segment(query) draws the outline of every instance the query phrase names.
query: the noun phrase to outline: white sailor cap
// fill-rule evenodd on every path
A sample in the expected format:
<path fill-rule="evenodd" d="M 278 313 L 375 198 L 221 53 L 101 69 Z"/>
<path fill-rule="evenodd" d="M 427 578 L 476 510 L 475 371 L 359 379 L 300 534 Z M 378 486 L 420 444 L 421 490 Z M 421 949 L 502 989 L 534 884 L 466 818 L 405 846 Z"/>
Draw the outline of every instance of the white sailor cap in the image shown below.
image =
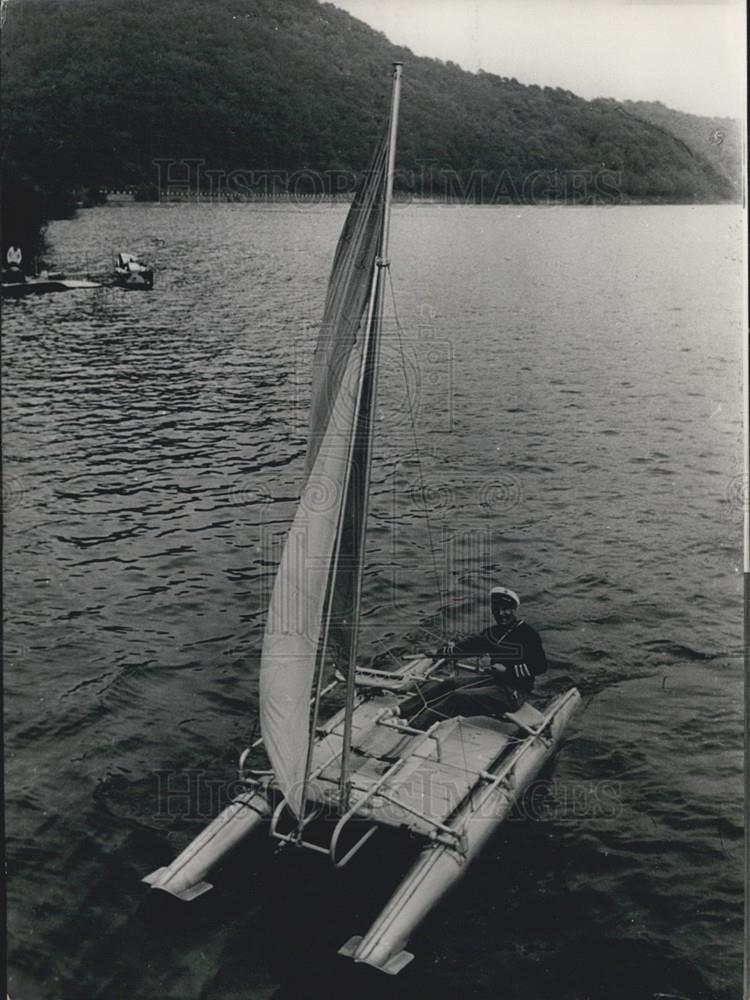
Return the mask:
<path fill-rule="evenodd" d="M 516 610 L 520 607 L 520 598 L 513 590 L 500 586 L 493 586 L 490 591 L 490 597 L 491 603 L 496 602 L 500 604 L 513 605 Z"/>

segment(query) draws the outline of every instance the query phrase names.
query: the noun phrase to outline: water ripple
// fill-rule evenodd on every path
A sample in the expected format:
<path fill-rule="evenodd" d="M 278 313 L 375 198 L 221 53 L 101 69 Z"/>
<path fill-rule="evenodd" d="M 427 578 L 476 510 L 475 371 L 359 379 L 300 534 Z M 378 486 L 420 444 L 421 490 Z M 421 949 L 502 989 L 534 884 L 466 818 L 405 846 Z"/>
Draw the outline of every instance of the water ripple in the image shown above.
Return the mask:
<path fill-rule="evenodd" d="M 477 989 L 570 1000 L 585 996 L 729 1000 L 737 991 L 741 949 L 741 691 L 738 560 L 740 509 L 731 484 L 739 462 L 739 340 L 730 303 L 740 301 L 742 273 L 726 269 L 735 208 L 516 209 L 409 206 L 396 212 L 393 227 L 394 280 L 403 329 L 400 349 L 386 314 L 361 651 L 385 663 L 485 623 L 487 587 L 503 581 L 522 593 L 526 617 L 543 632 L 551 663 L 543 694 L 578 682 L 587 700 L 554 775 L 547 814 L 508 826 L 451 904 L 437 912 L 417 942 L 421 994 Z M 274 970 L 256 949 L 259 907 L 247 857 L 234 885 L 220 890 L 216 922 L 188 930 L 175 948 L 131 918 L 141 877 L 199 829 L 199 817 L 159 814 L 159 782 L 193 768 L 222 787 L 257 725 L 257 680 L 262 629 L 276 565 L 302 483 L 311 355 L 342 208 L 154 205 L 95 209 L 49 227 L 58 260 L 107 259 L 113 244 L 155 248 L 159 279 L 151 295 L 112 290 L 18 301 L 4 315 L 6 805 L 12 995 L 38 998 L 271 996 Z M 342 920 L 350 901 L 328 902 L 329 883 L 316 897 L 309 938 Z M 368 907 L 389 878 L 390 840 L 377 886 L 363 878 L 357 896 Z M 337 973 L 330 964 L 319 970 L 322 996 Z"/>

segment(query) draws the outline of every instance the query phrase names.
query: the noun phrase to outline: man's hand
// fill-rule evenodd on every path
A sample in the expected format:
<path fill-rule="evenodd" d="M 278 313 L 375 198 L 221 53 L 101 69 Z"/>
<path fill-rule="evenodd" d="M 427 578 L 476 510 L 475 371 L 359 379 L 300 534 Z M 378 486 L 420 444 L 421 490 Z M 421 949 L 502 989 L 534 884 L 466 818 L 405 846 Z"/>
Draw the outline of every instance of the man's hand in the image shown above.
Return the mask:
<path fill-rule="evenodd" d="M 445 656 L 450 656 L 454 654 L 455 647 L 456 643 L 453 641 L 447 641 L 442 647 L 440 651 L 440 655 Z"/>
<path fill-rule="evenodd" d="M 501 664 L 494 664 L 492 667 L 493 672 L 499 676 L 503 676 L 507 673 L 507 669 L 505 665 Z"/>

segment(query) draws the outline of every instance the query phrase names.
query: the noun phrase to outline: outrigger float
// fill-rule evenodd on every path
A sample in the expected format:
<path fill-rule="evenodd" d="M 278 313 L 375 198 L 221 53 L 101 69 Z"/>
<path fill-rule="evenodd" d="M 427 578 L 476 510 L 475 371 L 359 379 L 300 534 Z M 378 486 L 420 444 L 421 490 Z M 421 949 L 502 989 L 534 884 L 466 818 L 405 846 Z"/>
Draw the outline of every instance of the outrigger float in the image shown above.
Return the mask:
<path fill-rule="evenodd" d="M 3 297 L 18 298 L 29 295 L 76 290 L 86 290 L 102 287 L 101 283 L 85 279 L 75 279 L 63 277 L 48 276 L 9 281 L 3 281 L 0 286 Z"/>
<path fill-rule="evenodd" d="M 171 864 L 144 877 L 149 886 L 189 902 L 211 889 L 210 872 L 251 833 L 266 827 L 273 842 L 325 854 L 337 869 L 346 865 L 381 827 L 397 828 L 419 841 L 418 857 L 369 931 L 346 942 L 339 953 L 394 975 L 414 957 L 405 947 L 414 929 L 465 870 L 560 745 L 567 724 L 581 701 L 574 687 L 539 710 L 527 703 L 501 718 L 442 716 L 430 709 L 431 702 L 478 674 L 478 664 L 422 654 L 386 671 L 357 665 L 357 642 L 364 561 L 377 366 L 388 244 L 401 68 L 397 62 L 394 73 L 390 127 L 353 202 L 335 256 L 315 359 L 306 483 L 278 570 L 263 641 L 260 684 L 261 738 L 240 756 L 242 791 Z M 322 723 L 322 705 L 335 689 L 345 688 L 345 705 Z M 346 670 L 326 684 L 330 647 L 336 643 Z M 262 748 L 271 767 L 258 772 L 247 765 Z"/>
<path fill-rule="evenodd" d="M 454 718 L 435 722 L 422 730 L 411 725 L 412 716 L 424 715 L 424 705 L 436 694 L 476 673 L 473 665 L 423 657 L 414 659 L 399 671 L 357 670 L 352 749 L 359 763 L 350 773 L 348 808 L 337 816 L 327 844 L 304 839 L 288 823 L 286 804 L 270 775 L 249 774 L 245 767 L 249 749 L 240 758 L 240 779 L 247 787 L 172 863 L 145 877 L 144 882 L 189 902 L 212 888 L 207 876 L 229 852 L 255 830 L 266 827 L 273 839 L 328 854 L 333 865 L 341 869 L 383 825 L 398 828 L 422 841 L 418 857 L 365 937 L 353 936 L 339 953 L 392 974 L 398 973 L 414 956 L 404 948 L 410 935 L 449 888 L 462 877 L 467 866 L 501 824 L 559 745 L 564 731 L 581 700 L 577 689 L 570 689 L 539 712 L 528 703 L 498 721 L 488 717 Z M 342 709 L 319 729 L 314 747 L 303 830 L 323 809 L 336 818 L 346 710 Z M 351 845 L 346 836 L 353 820 L 367 820 L 367 827 Z"/>

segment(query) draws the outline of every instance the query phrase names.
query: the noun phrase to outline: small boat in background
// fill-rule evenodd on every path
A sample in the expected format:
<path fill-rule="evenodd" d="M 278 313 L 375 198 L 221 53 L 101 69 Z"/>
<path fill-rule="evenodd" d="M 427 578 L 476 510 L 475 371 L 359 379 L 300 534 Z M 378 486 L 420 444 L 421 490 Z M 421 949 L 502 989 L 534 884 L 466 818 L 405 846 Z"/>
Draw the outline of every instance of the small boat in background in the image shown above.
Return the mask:
<path fill-rule="evenodd" d="M 4 298 L 16 298 L 32 294 L 36 294 L 81 289 L 89 289 L 101 287 L 101 283 L 87 278 L 69 278 L 63 273 L 44 270 L 34 277 L 27 277 L 22 268 L 22 250 L 11 245 L 6 254 L 6 266 L 2 271 L 0 286 Z"/>
<path fill-rule="evenodd" d="M 136 289 L 149 290 L 153 288 L 153 267 L 140 260 L 136 255 L 125 252 L 121 252 L 116 255 L 114 273 L 115 285 L 129 289 Z"/>

